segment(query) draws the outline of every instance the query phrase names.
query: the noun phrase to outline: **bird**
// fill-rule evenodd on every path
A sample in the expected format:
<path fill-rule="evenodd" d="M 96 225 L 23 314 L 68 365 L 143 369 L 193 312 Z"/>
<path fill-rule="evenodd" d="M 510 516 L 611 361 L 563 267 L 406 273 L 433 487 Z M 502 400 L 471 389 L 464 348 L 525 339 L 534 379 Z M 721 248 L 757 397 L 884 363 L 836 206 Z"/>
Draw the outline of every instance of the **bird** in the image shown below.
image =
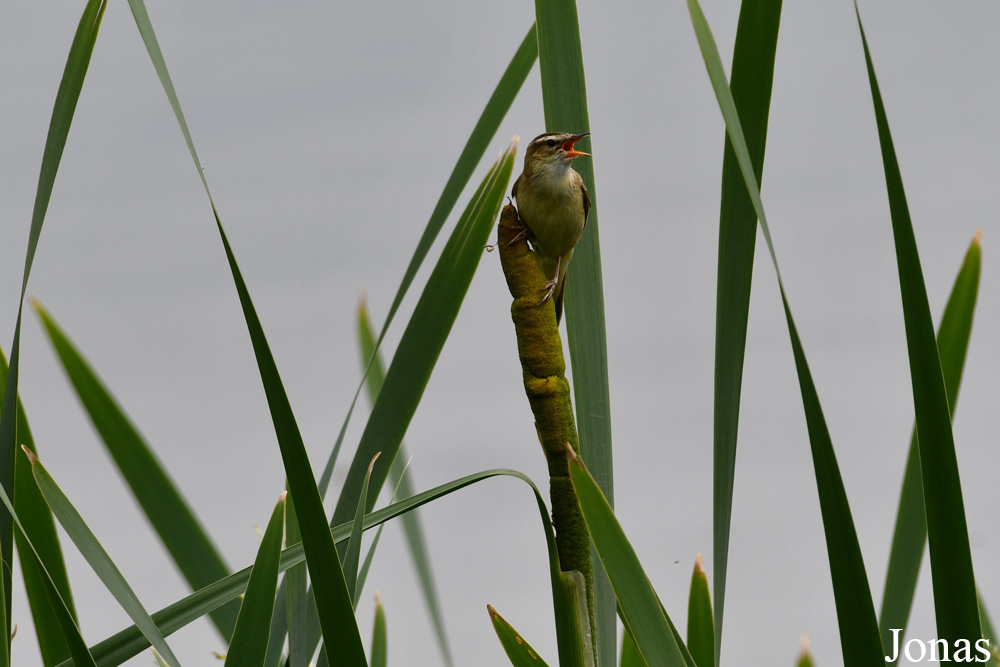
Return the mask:
<path fill-rule="evenodd" d="M 527 236 L 548 282 L 540 306 L 554 296 L 557 326 L 561 320 L 567 272 L 576 244 L 583 235 L 591 206 L 591 198 L 581 176 L 571 166 L 575 159 L 591 155 L 574 149 L 574 144 L 591 133 L 575 134 L 564 132 L 551 132 L 540 135 L 531 141 L 525 152 L 524 169 L 513 185 L 512 196 L 516 201 L 520 221 L 527 229 L 514 240 Z"/>

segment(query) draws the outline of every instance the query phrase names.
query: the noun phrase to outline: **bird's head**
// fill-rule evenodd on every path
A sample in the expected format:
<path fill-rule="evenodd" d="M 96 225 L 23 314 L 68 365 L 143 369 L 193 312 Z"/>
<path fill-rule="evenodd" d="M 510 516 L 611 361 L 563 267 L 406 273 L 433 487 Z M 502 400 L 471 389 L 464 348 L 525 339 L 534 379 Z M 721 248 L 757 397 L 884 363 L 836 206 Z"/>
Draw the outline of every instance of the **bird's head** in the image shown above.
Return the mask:
<path fill-rule="evenodd" d="M 573 161 L 579 157 L 588 156 L 590 154 L 574 150 L 574 144 L 583 137 L 589 136 L 589 133 L 575 134 L 559 132 L 541 134 L 531 141 L 525 152 L 525 162 L 526 170 L 534 172 L 543 171 L 568 169 Z"/>

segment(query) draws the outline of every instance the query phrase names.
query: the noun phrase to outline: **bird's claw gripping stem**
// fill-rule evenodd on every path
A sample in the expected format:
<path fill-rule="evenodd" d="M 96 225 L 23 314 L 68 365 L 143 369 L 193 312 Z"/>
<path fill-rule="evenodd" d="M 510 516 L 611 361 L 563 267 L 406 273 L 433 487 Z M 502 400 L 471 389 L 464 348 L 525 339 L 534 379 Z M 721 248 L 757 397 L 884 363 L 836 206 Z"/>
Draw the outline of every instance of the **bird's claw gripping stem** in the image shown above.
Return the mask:
<path fill-rule="evenodd" d="M 554 278 L 547 282 L 543 290 L 544 292 L 544 297 L 535 305 L 539 306 L 543 305 L 545 302 L 552 298 L 554 292 L 557 285 L 557 280 L 558 279 Z"/>
<path fill-rule="evenodd" d="M 551 299 L 558 284 L 558 280 L 560 275 L 561 263 L 561 256 L 557 260 L 554 277 L 548 281 L 543 289 L 545 294 L 541 301 L 536 306 L 540 306 L 550 299 Z"/>

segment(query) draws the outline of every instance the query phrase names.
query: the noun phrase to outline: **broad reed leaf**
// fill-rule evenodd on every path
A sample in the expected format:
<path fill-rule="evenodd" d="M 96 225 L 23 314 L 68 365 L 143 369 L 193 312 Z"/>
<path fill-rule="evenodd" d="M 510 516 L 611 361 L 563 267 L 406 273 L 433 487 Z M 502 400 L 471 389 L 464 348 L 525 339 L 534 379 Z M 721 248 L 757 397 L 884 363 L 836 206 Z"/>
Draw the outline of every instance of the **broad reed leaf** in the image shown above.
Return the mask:
<path fill-rule="evenodd" d="M 21 444 L 17 432 L 17 417 L 20 334 L 24 298 L 30 273 L 61 159 L 96 41 L 106 6 L 106 0 L 88 0 L 73 39 L 55 101 L 44 148 L 32 216 L 15 326 L 3 401 L 0 410 L 0 485 L 8 498 L 14 497 L 14 481 L 16 445 Z M 11 514 L 0 510 L 0 559 L 3 563 L 12 564 L 13 527 Z M 11 597 L 11 567 L 2 567 L 0 573 L 0 587 L 4 600 L 2 631 L 6 637 L 10 637 Z M 10 661 L 0 653 L 1 665 Z"/>
<path fill-rule="evenodd" d="M 581 174 L 594 204 L 588 216 L 587 230 L 575 248 L 571 272 L 566 284 L 565 311 L 580 446 L 582 455 L 609 502 L 614 505 L 613 459 L 606 330 L 598 216 L 599 208 L 592 159 L 577 160 L 574 167 Z M 540 69 L 546 131 L 590 132 L 590 128 L 579 21 L 575 0 L 536 0 L 535 4 Z M 617 653 L 615 606 L 614 596 L 599 560 L 595 558 L 594 589 L 595 616 L 597 627 L 596 649 L 599 665 L 613 664 Z M 579 150 L 590 152 L 590 137 L 578 142 Z"/>
<path fill-rule="evenodd" d="M 394 299 L 388 315 L 373 349 L 377 350 L 415 276 L 444 223 L 480 161 L 537 58 L 537 41 L 534 23 L 506 69 L 464 147 L 426 226 Z M 325 496 L 346 430 L 367 375 L 366 371 L 355 393 L 343 425 L 320 479 L 321 494 Z"/>
<path fill-rule="evenodd" d="M 64 638 L 58 615 L 65 612 L 75 621 L 76 615 L 61 548 L 52 515 L 31 475 L 29 460 L 25 457 L 16 457 L 14 506 L 26 533 L 15 531 L 14 535 L 27 597 L 43 663 L 47 667 L 56 664 L 69 656 L 69 649 Z M 37 453 L 33 438 L 22 403 L 19 399 L 17 405 L 17 437 L 22 444 Z M 3 399 L 8 369 L 6 358 L 0 351 L 0 403 Z M 55 607 L 50 600 L 49 590 L 54 586 L 62 600 Z M 34 549 L 47 565 L 48 577 L 39 566 Z"/>
<path fill-rule="evenodd" d="M 382 603 L 376 591 L 375 600 L 375 617 L 373 629 L 373 634 L 371 656 L 371 667 L 387 667 L 387 629 L 385 613 Z"/>
<path fill-rule="evenodd" d="M 938 638 L 946 640 L 952 647 L 960 638 L 975 643 L 982 634 L 966 520 L 947 393 L 916 243 L 890 131 L 860 15 L 855 5 L 866 61 L 882 154 L 895 245 L 912 386 L 925 510 L 929 544 Z"/>
<path fill-rule="evenodd" d="M 414 511 L 400 516 L 405 537 L 431 621 L 435 631 L 435 636 L 445 664 L 450 667 L 454 664 L 451 655 L 433 573 L 424 535 L 418 512 Z M 370 401 L 374 406 L 384 381 L 384 368 L 381 357 L 376 348 L 376 341 L 366 307 L 362 303 L 358 315 L 358 329 L 362 360 L 371 360 L 367 378 L 367 384 Z M 410 475 L 403 475 L 407 459 L 405 445 L 401 442 L 399 451 L 390 469 L 390 478 L 398 487 L 398 495 L 405 498 L 414 495 L 414 490 Z"/>
<path fill-rule="evenodd" d="M 89 565 L 118 603 L 140 630 L 147 641 L 174 667 L 179 667 L 180 663 L 173 654 L 161 633 L 117 567 L 74 507 L 34 454 L 23 448 L 30 461 L 34 479 L 54 515 Z"/>
<path fill-rule="evenodd" d="M 697 39 L 727 128 L 727 132 L 765 239 L 779 285 L 802 397 L 817 483 L 838 617 L 844 664 L 849 667 L 869 667 L 874 664 L 880 664 L 884 657 L 873 604 L 858 540 L 839 469 L 819 400 L 791 312 L 773 245 L 757 181 L 737 111 L 711 31 L 697 0 L 687 1 Z"/>
<path fill-rule="evenodd" d="M 30 561 L 30 568 L 38 573 L 41 590 L 35 589 L 33 594 L 42 594 L 47 598 L 56 626 L 45 630 L 49 633 L 61 632 L 65 647 L 74 664 L 85 667 L 96 664 L 83 639 L 73 613 L 61 596 L 32 541 L 6 492 L 0 486 L 0 498 L 20 536 L 18 549 L 25 549 L 21 555 L 22 563 Z M 0 664 L 10 665 L 9 642 L 0 640 Z M 26 445 L 22 445 L 22 450 L 30 457 L 35 456 Z M 5 614 L 4 610 L 0 607 L 0 615 Z"/>
<path fill-rule="evenodd" d="M 618 602 L 623 623 L 636 642 L 636 647 L 646 664 L 667 667 L 686 667 L 686 662 L 677 643 L 666 614 L 635 553 L 616 518 L 612 508 L 581 460 L 567 447 L 570 464 L 570 475 L 579 500 L 582 512 L 597 552 L 605 567 Z"/>
<path fill-rule="evenodd" d="M 880 623 L 883 645 L 890 645 L 892 638 L 891 628 L 903 629 L 905 634 L 926 542 L 927 532 L 916 430 L 914 428 L 906 465 L 890 553 L 880 616 Z M 977 233 L 966 254 L 946 305 L 937 336 L 937 345 L 950 408 L 954 417 L 976 305 L 981 269 L 980 233 Z"/>
<path fill-rule="evenodd" d="M 725 140 L 722 173 L 716 311 L 714 406 L 713 561 L 713 582 L 715 590 L 715 663 L 719 662 L 726 587 L 733 490 L 746 337 L 757 227 L 757 216 L 747 190 L 728 134 Z M 762 179 L 776 46 L 782 4 L 781 0 L 764 0 L 742 2 L 735 43 L 730 88 L 743 128 L 751 163 L 758 182 Z"/>
<path fill-rule="evenodd" d="M 487 609 L 490 616 L 492 624 L 500 642 L 513 667 L 547 667 L 547 663 L 541 658 L 532 646 L 525 641 L 522 637 L 491 605 L 487 605 Z"/>
<path fill-rule="evenodd" d="M 499 476 L 513 477 L 524 482 L 532 489 L 543 525 L 549 554 L 550 575 L 554 578 L 559 575 L 554 534 L 542 496 L 529 478 L 519 472 L 506 469 L 492 469 L 457 479 L 365 515 L 364 525 L 367 530 L 427 503 L 479 482 Z M 164 635 L 168 636 L 217 607 L 244 594 L 251 571 L 248 567 L 178 601 L 153 614 L 152 618 Z M 134 625 L 94 645 L 91 650 L 101 667 L 113 667 L 121 664 L 148 648 L 149 644 Z M 283 550 L 279 561 L 279 572 L 283 572 L 304 561 L 303 545 L 299 543 Z M 348 540 L 353 529 L 353 521 L 332 529 L 334 541 L 341 542 Z M 57 667 L 72 667 L 72 661 L 65 661 Z"/>
<path fill-rule="evenodd" d="M 53 347 L 86 412 L 137 501 L 192 590 L 197 590 L 228 575 L 229 569 L 191 508 L 148 445 L 97 375 L 44 307 L 34 301 L 35 308 Z M 235 603 L 216 610 L 211 617 L 220 634 L 228 641 L 232 634 L 239 608 Z"/>
<path fill-rule="evenodd" d="M 698 667 L 712 667 L 715 661 L 715 632 L 708 581 L 702 565 L 701 554 L 698 555 L 692 576 L 689 595 L 687 630 L 687 647 Z"/>
<path fill-rule="evenodd" d="M 470 201 L 443 250 L 406 327 L 386 376 L 385 382 L 374 405 L 337 503 L 333 517 L 333 524 L 349 521 L 357 508 L 366 468 L 377 452 L 383 453 L 372 472 L 371 483 L 375 493 L 369 494 L 367 509 L 372 508 L 382 486 L 456 317 L 483 251 L 483 247 L 497 215 L 510 178 L 517 144 L 516 139 L 494 164 Z"/>
<path fill-rule="evenodd" d="M 272 514 L 260 545 L 256 559 L 250 574 L 237 622 L 227 653 L 225 663 L 226 667 L 259 667 L 264 664 L 268 646 L 270 622 L 274 608 L 278 569 L 284 527 L 285 497 L 283 493 Z"/>

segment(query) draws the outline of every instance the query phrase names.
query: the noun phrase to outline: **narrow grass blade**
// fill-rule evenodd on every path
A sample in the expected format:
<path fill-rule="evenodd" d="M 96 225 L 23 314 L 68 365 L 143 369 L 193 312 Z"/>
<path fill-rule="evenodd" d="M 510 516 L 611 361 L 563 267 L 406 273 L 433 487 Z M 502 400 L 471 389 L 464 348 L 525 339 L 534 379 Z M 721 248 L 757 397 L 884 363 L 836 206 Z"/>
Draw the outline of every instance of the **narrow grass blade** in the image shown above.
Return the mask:
<path fill-rule="evenodd" d="M 889 559 L 880 617 L 880 623 L 883 645 L 888 645 L 892 640 L 891 628 L 906 630 L 927 536 L 923 494 L 917 438 L 915 428 L 910 445 Z M 973 321 L 981 271 L 981 254 L 980 235 L 978 232 L 966 254 L 944 311 L 938 333 L 937 342 L 949 405 L 954 416 Z"/>
<path fill-rule="evenodd" d="M 540 493 L 528 477 L 519 472 L 506 469 L 492 469 L 457 479 L 365 515 L 365 529 L 379 525 L 425 504 L 476 483 L 500 476 L 514 477 L 529 485 L 534 495 L 545 534 L 549 556 L 550 573 L 554 579 L 560 574 L 555 549 L 555 536 L 548 518 L 548 511 Z M 169 635 L 217 607 L 236 598 L 245 591 L 251 570 L 245 568 L 154 613 L 153 620 L 165 635 Z M 120 665 L 149 647 L 149 643 L 135 626 L 131 626 L 100 642 L 91 648 L 101 667 Z M 301 542 L 282 551 L 278 572 L 283 572 L 305 560 Z M 353 521 L 333 528 L 332 535 L 337 542 L 347 541 L 353 529 Z M 557 601 L 564 588 L 553 583 Z M 560 662 L 562 666 L 585 664 L 581 662 Z M 65 661 L 57 667 L 72 667 L 72 661 Z M 5 498 L 0 488 L 0 500 Z M 560 620 L 557 614 L 557 627 Z"/>
<path fill-rule="evenodd" d="M 69 656 L 69 649 L 65 641 L 58 616 L 64 611 L 55 607 L 50 600 L 49 589 L 55 587 L 70 619 L 77 620 L 61 548 L 52 515 L 31 476 L 29 460 L 25 457 L 16 457 L 14 506 L 26 532 L 15 531 L 14 535 L 27 597 L 43 662 L 47 666 L 54 665 Z M 37 452 L 22 403 L 17 401 L 17 439 L 34 452 Z M 6 359 L 0 351 L 0 403 L 3 399 L 8 369 Z M 34 549 L 47 565 L 48 576 L 40 567 Z"/>
<path fill-rule="evenodd" d="M 357 588 L 358 570 L 360 560 L 361 542 L 363 527 L 363 520 L 368 499 L 369 484 L 373 467 L 380 456 L 380 452 L 374 456 L 369 464 L 361 489 L 354 518 L 352 533 L 345 550 L 343 562 L 348 591 L 352 600 L 356 601 L 359 592 Z"/>
<path fill-rule="evenodd" d="M 152 646 L 174 667 L 180 667 L 180 663 L 173 654 L 161 633 L 117 567 L 86 524 L 83 519 L 43 466 L 31 451 L 23 448 L 30 461 L 34 479 L 46 501 L 61 525 L 82 555 L 122 608 L 129 616 Z"/>
<path fill-rule="evenodd" d="M 224 231 L 219 223 L 219 229 L 244 313 L 281 453 L 289 488 L 293 496 L 309 573 L 313 586 L 323 636 L 328 643 L 338 647 L 338 664 L 353 666 L 367 664 L 348 589 L 302 438 L 260 322 Z"/>
<path fill-rule="evenodd" d="M 54 619 L 54 627 L 45 629 L 53 638 L 57 631 L 61 632 L 63 641 L 61 645 L 67 650 L 72 662 L 79 666 L 95 665 L 94 660 L 83 640 L 74 614 L 63 598 L 40 557 L 40 552 L 33 543 L 10 499 L 4 490 L 0 486 L 0 499 L 12 519 L 13 525 L 19 533 L 19 547 L 22 563 L 30 563 L 28 567 L 39 575 L 40 589 L 34 589 L 33 594 L 45 596 L 51 609 L 50 618 Z M 0 641 L 0 665 L 10 665 L 9 641 Z M 21 445 L 26 454 L 31 451 L 26 445 Z M 6 613 L 0 606 L 0 617 Z"/>
<path fill-rule="evenodd" d="M 505 619 L 503 619 L 492 605 L 487 605 L 487 609 L 490 616 L 492 624 L 500 642 L 513 667 L 547 667 L 547 664 L 538 654 Z"/>
<path fill-rule="evenodd" d="M 751 286 L 757 227 L 757 217 L 728 134 L 725 140 L 722 174 L 717 281 L 714 390 L 713 577 L 715 600 L 715 661 L 718 665 L 721 644 L 739 417 Z M 744 131 L 751 163 L 759 183 L 762 178 L 776 46 L 782 4 L 781 0 L 764 0 L 742 2 L 735 43 L 730 88 Z"/>
<path fill-rule="evenodd" d="M 464 147 L 427 224 L 394 299 L 380 335 L 373 348 L 377 350 L 414 278 L 444 223 L 469 180 L 537 59 L 537 41 L 534 23 L 506 69 Z M 357 389 L 332 452 L 327 462 L 320 480 L 321 494 L 325 496 L 341 444 L 366 376 L 367 370 Z M 450 665 L 450 656 L 446 656 Z"/>
<path fill-rule="evenodd" d="M 44 630 L 47 633 L 54 633 L 58 630 L 61 634 L 61 645 L 70 658 L 79 666 L 97 667 L 95 661 L 82 637 L 77 621 L 71 614 L 71 610 L 64 601 L 48 576 L 43 573 L 40 578 L 45 595 L 55 620 L 55 626 Z M 32 551 L 29 557 L 22 557 L 22 564 L 30 558 L 33 562 L 33 567 L 37 570 L 42 570 L 41 564 Z M 43 661 L 45 665 L 54 665 L 55 656 L 51 655 L 46 656 L 43 652 Z M 40 629 L 36 623 L 35 629 L 38 634 Z"/>
<path fill-rule="evenodd" d="M 981 637 L 981 627 L 972 561 L 947 394 L 921 267 L 898 164 L 870 53 L 859 13 L 855 5 L 866 61 L 883 159 L 897 260 L 911 377 L 929 546 L 938 635 L 953 647 L 958 639 L 965 639 L 973 643 Z"/>
<path fill-rule="evenodd" d="M 275 592 L 284 526 L 285 498 L 284 492 L 273 512 L 266 529 L 248 582 L 243 602 L 239 611 L 238 620 L 229 645 L 225 662 L 226 667 L 256 667 L 263 666 L 268 646 L 270 623 L 275 601 Z"/>
<path fill-rule="evenodd" d="M 17 416 L 20 330 L 25 292 L 55 180 L 106 6 L 105 0 L 88 0 L 72 42 L 54 105 L 43 154 L 33 210 L 9 366 L 0 416 L 0 485 L 9 499 L 14 496 L 15 447 L 20 443 L 17 433 Z M 12 562 L 13 550 L 13 531 L 12 516 L 0 509 L 0 560 L 8 564 Z M 10 637 L 11 593 L 11 567 L 2 567 L 0 574 L 0 587 L 4 598 L 3 631 L 5 637 Z"/>
<path fill-rule="evenodd" d="M 639 562 L 638 558 L 623 532 L 609 503 L 579 458 L 568 448 L 571 478 L 580 502 L 581 509 L 598 554 L 605 566 L 620 607 L 623 622 L 635 641 L 637 649 L 647 664 L 665 667 L 685 667 L 686 664 L 659 600 Z"/>
<path fill-rule="evenodd" d="M 882 646 L 862 556 L 845 491 L 820 403 L 789 306 L 754 171 L 741 124 L 712 34 L 697 0 L 687 0 L 693 26 L 727 129 L 728 134 L 766 242 L 779 285 L 802 397 L 817 483 L 838 617 L 844 664 L 849 667 L 869 667 L 883 660 Z"/>
<path fill-rule="evenodd" d="M 417 573 L 422 593 L 434 628 L 437 641 L 445 665 L 452 667 L 453 662 L 445 628 L 443 615 L 438 598 L 437 589 L 423 531 L 418 512 L 409 512 L 400 517 L 410 554 Z M 366 307 L 362 303 L 358 315 L 359 341 L 361 349 L 361 358 L 370 360 L 367 384 L 370 401 L 374 406 L 384 381 L 384 372 L 381 357 L 376 348 L 376 341 Z M 390 470 L 390 477 L 397 486 L 399 497 L 409 497 L 415 493 L 410 476 L 402 474 L 408 458 L 403 442 Z"/>
<path fill-rule="evenodd" d="M 702 565 L 701 553 L 698 555 L 692 576 L 689 595 L 687 630 L 687 647 L 698 667 L 711 667 L 715 661 L 715 632 L 709 587 L 706 575 Z"/>
<path fill-rule="evenodd" d="M 358 578 L 356 599 L 360 596 L 360 592 L 364 590 L 364 586 L 386 523 L 379 524 L 379 526 L 366 554 L 366 556 L 359 570 Z M 399 496 L 400 486 L 398 481 L 389 504 L 394 503 Z M 404 470 L 400 474 L 400 481 L 406 478 L 405 472 L 407 467 L 404 464 Z M 403 519 L 415 513 L 411 511 L 399 517 Z M 355 603 L 355 608 L 357 607 L 357 603 Z"/>
<path fill-rule="evenodd" d="M 621 658 L 619 664 L 620 667 L 648 667 L 640 654 L 630 633 L 627 628 L 623 632 L 623 636 Z"/>
<path fill-rule="evenodd" d="M 197 590 L 228 575 L 229 569 L 207 533 L 153 452 L 99 378 L 46 309 L 37 302 L 33 303 L 54 349 L 83 406 L 137 501 L 192 590 Z M 212 613 L 212 620 L 224 639 L 231 637 L 239 609 L 236 604 L 224 606 Z"/>
<path fill-rule="evenodd" d="M 578 161 L 573 167 L 581 174 L 594 204 L 588 216 L 587 230 L 575 248 L 571 274 L 566 284 L 565 311 L 579 438 L 582 454 L 608 501 L 614 504 L 613 462 L 605 314 L 598 217 L 599 208 L 592 159 Z M 590 132 L 590 128 L 579 21 L 575 0 L 536 0 L 535 4 L 540 69 L 546 131 Z M 615 606 L 614 596 L 599 559 L 594 558 L 594 609 L 597 628 L 596 648 L 599 664 L 613 664 L 617 650 Z M 590 152 L 590 137 L 579 141 L 579 150 Z"/>
<path fill-rule="evenodd" d="M 483 252 L 482 248 L 495 220 L 510 178 L 517 143 L 515 139 L 492 167 L 462 215 L 427 283 L 399 344 L 363 434 L 333 515 L 334 524 L 349 520 L 356 510 L 367 466 L 377 451 L 383 454 L 372 473 L 371 482 L 374 493 L 369 495 L 367 509 L 371 508 L 381 488 L 450 330 Z"/>
<path fill-rule="evenodd" d="M 375 597 L 375 618 L 373 630 L 372 648 L 371 655 L 371 667 L 387 667 L 387 632 L 385 612 L 377 591 Z"/>
<path fill-rule="evenodd" d="M 309 615 L 309 598 L 306 593 L 307 589 L 307 573 L 305 564 L 300 564 L 288 569 L 285 578 L 285 597 L 287 604 L 284 610 L 287 618 L 288 640 L 288 667 L 307 667 L 311 656 L 307 652 L 307 619 Z M 286 547 L 301 543 L 301 534 L 295 514 L 293 497 L 289 494 L 286 498 Z M 269 657 L 274 651 L 279 654 L 283 636 L 279 633 L 276 637 L 273 633 L 270 641 L 277 641 L 278 647 L 269 647 Z M 277 665 L 277 661 L 269 664 Z"/>

